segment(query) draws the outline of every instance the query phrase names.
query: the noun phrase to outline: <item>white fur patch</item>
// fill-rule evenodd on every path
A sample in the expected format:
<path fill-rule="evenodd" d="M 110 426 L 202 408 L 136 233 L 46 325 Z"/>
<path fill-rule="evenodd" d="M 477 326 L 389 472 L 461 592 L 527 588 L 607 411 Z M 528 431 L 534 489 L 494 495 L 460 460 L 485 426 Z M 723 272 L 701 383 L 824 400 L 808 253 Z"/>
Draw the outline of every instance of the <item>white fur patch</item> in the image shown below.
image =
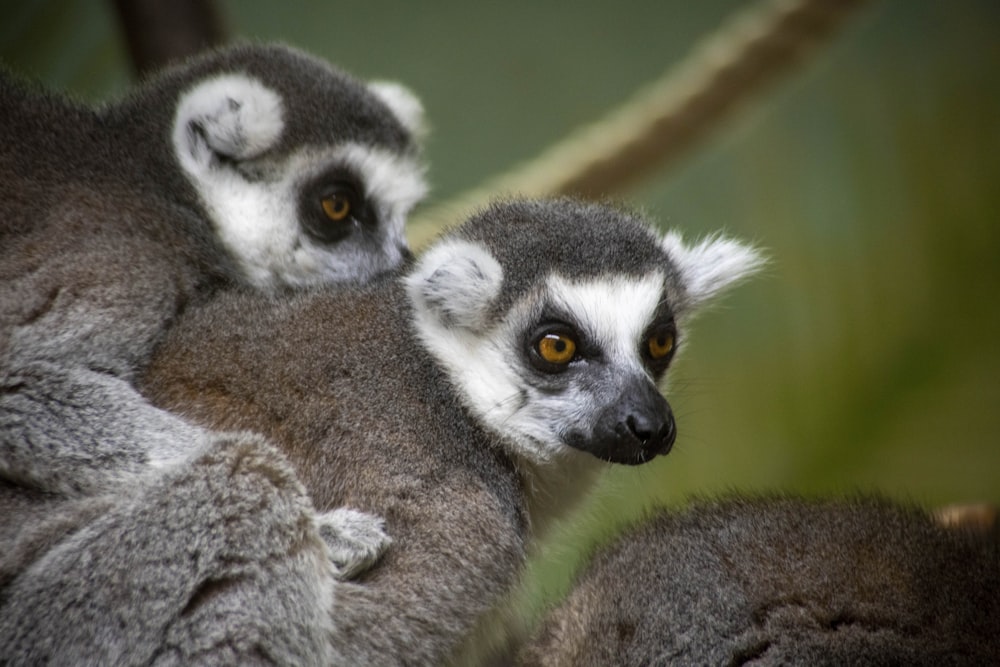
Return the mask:
<path fill-rule="evenodd" d="M 571 323 L 583 337 L 599 348 L 605 364 L 612 365 L 620 376 L 649 375 L 640 355 L 641 343 L 663 297 L 664 274 L 654 272 L 640 279 L 617 276 L 611 278 L 574 282 L 557 275 L 550 275 L 545 284 L 547 302 L 571 315 Z M 536 464 L 549 464 L 571 451 L 562 441 L 562 435 L 577 424 L 585 424 L 593 415 L 589 414 L 593 406 L 572 392 L 553 395 L 528 388 L 525 401 L 519 404 L 507 403 L 506 410 L 496 409 L 485 417 L 490 426 L 515 434 L 514 442 L 519 456 Z"/>
<path fill-rule="evenodd" d="M 382 223 L 392 228 L 394 238 L 401 245 L 406 246 L 403 230 L 408 214 L 416 204 L 426 196 L 428 189 L 423 165 L 414 158 L 354 143 L 345 143 L 333 152 L 329 160 L 342 162 L 362 177 L 366 196 L 377 207 Z"/>
<path fill-rule="evenodd" d="M 425 136 L 427 131 L 424 108 L 418 97 L 406 87 L 396 82 L 388 81 L 376 81 L 368 84 L 368 89 L 386 104 L 404 127 L 419 140 Z"/>
<path fill-rule="evenodd" d="M 670 232 L 662 239 L 662 246 L 679 270 L 686 294 L 685 309 L 698 306 L 740 280 L 760 269 L 765 263 L 764 257 L 752 247 L 724 237 L 711 237 L 693 246 L 686 246 L 678 233 Z"/>
<path fill-rule="evenodd" d="M 509 317 L 492 327 L 485 317 L 501 286 L 503 278 L 502 268 L 492 255 L 478 244 L 456 239 L 450 239 L 439 242 L 424 254 L 412 272 L 403 279 L 413 310 L 416 329 L 424 346 L 439 362 L 451 378 L 464 402 L 485 424 L 493 426 L 486 415 L 517 398 L 519 384 L 516 374 L 512 374 L 510 340 L 514 335 L 503 326 L 513 318 Z"/>
<path fill-rule="evenodd" d="M 174 148 L 183 167 L 191 173 L 199 173 L 210 167 L 213 156 L 219 155 L 238 160 L 250 159 L 261 154 L 275 143 L 283 130 L 283 104 L 279 95 L 254 79 L 238 74 L 226 74 L 201 82 L 181 97 L 175 115 L 173 133 Z"/>
<path fill-rule="evenodd" d="M 272 180 L 247 181 L 237 171 L 221 168 L 190 175 L 215 225 L 220 238 L 236 259 L 251 285 L 264 288 L 281 285 L 302 286 L 365 278 L 397 266 L 402 260 L 401 248 L 406 247 L 404 225 L 410 210 L 427 191 L 422 167 L 412 158 L 353 143 L 325 149 L 307 148 L 294 153 Z M 303 230 L 299 222 L 298 193 L 303 184 L 334 164 L 341 165 L 358 175 L 367 198 L 378 216 L 381 254 L 373 257 L 370 250 L 346 240 L 331 246 L 315 243 Z"/>
<path fill-rule="evenodd" d="M 414 301 L 415 325 L 424 347 L 435 357 L 450 377 L 464 403 L 484 425 L 505 436 L 517 436 L 503 426 L 503 416 L 515 411 L 520 395 L 521 381 L 514 366 L 520 358 L 514 345 L 517 335 L 508 324 L 510 319 L 517 319 L 515 307 L 515 315 L 489 328 L 475 331 L 467 328 L 451 326 L 439 319 L 435 310 L 425 307 L 422 301 Z"/>
<path fill-rule="evenodd" d="M 572 324 L 601 347 L 603 353 L 625 372 L 647 373 L 639 356 L 639 345 L 663 295 L 664 276 L 657 272 L 639 280 L 620 277 L 574 283 L 556 275 L 550 276 L 544 284 L 544 292 L 530 293 L 506 313 L 502 320 L 480 332 L 448 325 L 420 301 L 415 302 L 416 326 L 424 345 L 446 370 L 466 405 L 486 427 L 503 436 L 518 457 L 533 464 L 545 464 L 576 451 L 564 444 L 561 435 L 578 415 L 572 397 L 552 396 L 525 386 L 523 375 L 522 333 L 539 315 L 539 307 L 545 300 L 571 314 Z"/>
<path fill-rule="evenodd" d="M 454 239 L 439 243 L 423 255 L 414 270 L 405 280 L 409 296 L 416 309 L 439 321 L 442 326 L 463 328 L 475 332 L 481 332 L 486 325 L 488 310 L 499 291 L 503 281 L 503 270 L 494 257 L 481 246 L 467 241 Z"/>
<path fill-rule="evenodd" d="M 609 280 L 569 281 L 558 275 L 550 276 L 546 285 L 549 301 L 566 312 L 573 313 L 576 326 L 591 340 L 595 341 L 606 355 L 613 356 L 615 362 L 640 371 L 644 368 L 638 352 L 646 330 L 651 323 L 664 296 L 664 273 L 654 272 L 640 279 L 616 275 Z"/>

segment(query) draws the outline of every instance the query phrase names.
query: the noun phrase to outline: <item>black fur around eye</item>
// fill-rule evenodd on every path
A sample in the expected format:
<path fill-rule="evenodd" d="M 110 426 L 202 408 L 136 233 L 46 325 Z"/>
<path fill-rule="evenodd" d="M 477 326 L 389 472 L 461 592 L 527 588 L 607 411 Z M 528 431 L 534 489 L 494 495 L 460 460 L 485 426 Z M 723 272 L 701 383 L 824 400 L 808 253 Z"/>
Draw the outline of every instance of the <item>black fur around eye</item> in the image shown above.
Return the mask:
<path fill-rule="evenodd" d="M 372 222 L 370 209 L 359 188 L 351 178 L 339 175 L 320 179 L 313 187 L 307 188 L 303 194 L 302 210 L 305 231 L 316 240 L 323 243 L 335 243 L 343 240 L 354 233 L 359 227 L 368 226 Z"/>
<path fill-rule="evenodd" d="M 674 336 L 672 331 L 661 329 L 651 335 L 647 341 L 648 351 L 652 359 L 657 360 L 663 359 L 673 351 L 674 343 Z"/>
<path fill-rule="evenodd" d="M 647 362 L 656 373 L 661 372 L 666 369 L 675 352 L 677 344 L 677 334 L 675 322 L 672 319 L 656 323 L 647 330 L 642 345 L 642 353 Z"/>
<path fill-rule="evenodd" d="M 333 222 L 350 222 L 350 217 L 354 211 L 357 205 L 356 197 L 351 193 L 344 190 L 340 190 L 325 197 L 321 200 L 321 206 L 328 219 Z"/>

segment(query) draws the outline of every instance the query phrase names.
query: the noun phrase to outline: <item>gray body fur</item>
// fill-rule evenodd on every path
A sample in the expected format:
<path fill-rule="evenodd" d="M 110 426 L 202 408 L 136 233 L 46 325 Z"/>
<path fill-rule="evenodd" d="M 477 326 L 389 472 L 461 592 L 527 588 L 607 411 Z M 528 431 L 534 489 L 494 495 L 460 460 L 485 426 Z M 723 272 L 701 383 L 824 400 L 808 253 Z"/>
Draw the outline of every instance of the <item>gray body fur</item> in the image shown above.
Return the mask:
<path fill-rule="evenodd" d="M 659 277 L 654 301 L 681 317 L 714 291 L 752 268 L 738 261 L 722 275 L 706 244 L 691 252 L 675 243 L 666 244 L 642 222 L 618 211 L 561 200 L 553 203 L 514 203 L 492 207 L 429 250 L 403 283 L 388 279 L 351 289 L 322 290 L 281 301 L 257 294 L 227 295 L 193 311 L 174 329 L 151 366 L 144 385 L 157 403 L 216 429 L 254 429 L 275 443 L 288 457 L 318 510 L 347 505 L 384 517 L 394 545 L 363 580 L 338 587 L 333 610 L 335 665 L 438 665 L 454 658 L 459 647 L 506 598 L 519 577 L 529 542 L 548 521 L 563 514 L 607 465 L 592 454 L 566 446 L 554 458 L 534 457 L 500 427 L 483 422 L 460 376 L 440 355 L 462 358 L 463 352 L 430 349 L 415 316 L 439 295 L 444 299 L 422 314 L 470 337 L 502 345 L 514 311 L 537 318 L 544 306 L 546 278 L 557 273 L 570 280 L 632 281 L 652 272 Z M 469 243 L 500 262 L 503 284 L 494 283 L 487 263 L 462 249 L 449 255 L 455 244 Z M 521 352 L 503 356 L 503 364 L 527 375 Z M 523 388 L 518 400 L 530 402 L 531 388 Z M 620 317 L 634 316 L 618 304 Z M 625 341 L 630 351 L 643 341 Z"/>
<path fill-rule="evenodd" d="M 501 441 L 473 423 L 428 355 L 414 341 L 400 286 L 387 282 L 359 291 L 317 294 L 280 302 L 253 297 L 229 298 L 201 311 L 172 335 L 146 379 L 158 403 L 217 428 L 252 428 L 264 434 L 287 453 L 318 509 L 347 505 L 383 516 L 394 543 L 371 574 L 339 588 L 334 613 L 337 665 L 440 665 L 481 616 L 498 604 L 521 566 L 528 535 L 528 518 L 521 498 L 523 488 L 512 461 L 504 456 Z M 337 324 L 345 307 L 351 307 L 351 323 Z"/>
<path fill-rule="evenodd" d="M 311 246 L 310 262 L 322 257 L 327 265 L 295 265 L 285 258 L 267 265 L 274 238 L 255 239 L 239 225 L 300 216 L 302 203 L 286 196 L 298 186 L 298 169 L 307 177 L 341 159 L 329 152 L 348 143 L 407 161 L 416 153 L 410 129 L 372 89 L 316 59 L 280 46 L 241 46 L 212 53 L 164 72 L 115 104 L 93 109 L 0 76 L 0 477 L 23 486 L 75 496 L 103 492 L 134 477 L 172 465 L 201 450 L 211 438 L 207 432 L 146 403 L 133 384 L 164 332 L 183 310 L 229 284 L 249 284 L 265 289 L 342 280 L 366 280 L 397 265 L 403 259 L 402 222 L 390 195 L 378 203 L 386 218 L 339 243 Z M 256 190 L 270 208 L 257 210 L 242 197 Z M 220 77 L 230 87 L 205 91 L 198 86 Z M 294 243 L 302 231 L 286 228 L 282 242 Z"/>
<path fill-rule="evenodd" d="M 658 665 L 982 665 L 995 663 L 1000 653 L 1000 533 L 945 528 L 921 510 L 876 499 L 809 501 L 790 498 L 736 499 L 697 503 L 682 512 L 660 511 L 597 554 L 578 579 L 567 600 L 552 611 L 521 657 L 523 666 L 648 667 Z"/>
<path fill-rule="evenodd" d="M 314 508 L 283 458 L 257 437 L 218 439 L 207 452 L 133 489 L 131 494 L 116 493 L 84 498 L 27 499 L 25 490 L 0 486 L 0 505 L 31 523 L 0 557 L 0 665 L 324 665 L 332 658 L 329 641 L 335 581 L 327 547 L 317 531 Z"/>

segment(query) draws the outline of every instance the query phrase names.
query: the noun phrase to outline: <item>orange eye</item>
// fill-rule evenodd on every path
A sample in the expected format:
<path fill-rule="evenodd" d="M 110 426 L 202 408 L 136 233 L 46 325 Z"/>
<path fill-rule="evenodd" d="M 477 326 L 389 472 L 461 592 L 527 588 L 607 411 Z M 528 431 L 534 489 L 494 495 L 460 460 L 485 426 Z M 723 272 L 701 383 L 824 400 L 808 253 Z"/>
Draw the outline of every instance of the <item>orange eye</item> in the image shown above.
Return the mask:
<path fill-rule="evenodd" d="M 565 334 L 555 333 L 548 333 L 538 340 L 537 345 L 537 350 L 540 357 L 546 362 L 557 365 L 566 365 L 574 358 L 576 350 L 576 344 L 574 340 Z"/>
<path fill-rule="evenodd" d="M 674 336 L 668 329 L 664 328 L 656 332 L 648 338 L 647 344 L 650 357 L 654 360 L 659 360 L 664 358 L 670 354 L 674 347 Z"/>
<path fill-rule="evenodd" d="M 345 220 L 350 216 L 352 209 L 350 198 L 342 193 L 338 193 L 322 199 L 321 204 L 325 215 L 331 220 L 335 222 L 341 222 Z"/>

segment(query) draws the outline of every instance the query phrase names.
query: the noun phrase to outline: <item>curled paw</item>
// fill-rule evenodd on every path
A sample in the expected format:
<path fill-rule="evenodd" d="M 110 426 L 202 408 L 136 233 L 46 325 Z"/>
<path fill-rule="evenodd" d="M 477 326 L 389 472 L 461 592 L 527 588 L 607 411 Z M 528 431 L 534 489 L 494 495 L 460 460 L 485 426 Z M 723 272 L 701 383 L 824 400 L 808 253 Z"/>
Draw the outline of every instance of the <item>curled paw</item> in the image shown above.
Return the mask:
<path fill-rule="evenodd" d="M 356 577 L 372 567 L 389 547 L 391 539 L 385 531 L 384 520 L 374 515 L 347 508 L 339 508 L 333 511 L 317 514 L 317 523 L 319 534 L 327 545 L 336 577 L 341 580 L 348 580 Z"/>

